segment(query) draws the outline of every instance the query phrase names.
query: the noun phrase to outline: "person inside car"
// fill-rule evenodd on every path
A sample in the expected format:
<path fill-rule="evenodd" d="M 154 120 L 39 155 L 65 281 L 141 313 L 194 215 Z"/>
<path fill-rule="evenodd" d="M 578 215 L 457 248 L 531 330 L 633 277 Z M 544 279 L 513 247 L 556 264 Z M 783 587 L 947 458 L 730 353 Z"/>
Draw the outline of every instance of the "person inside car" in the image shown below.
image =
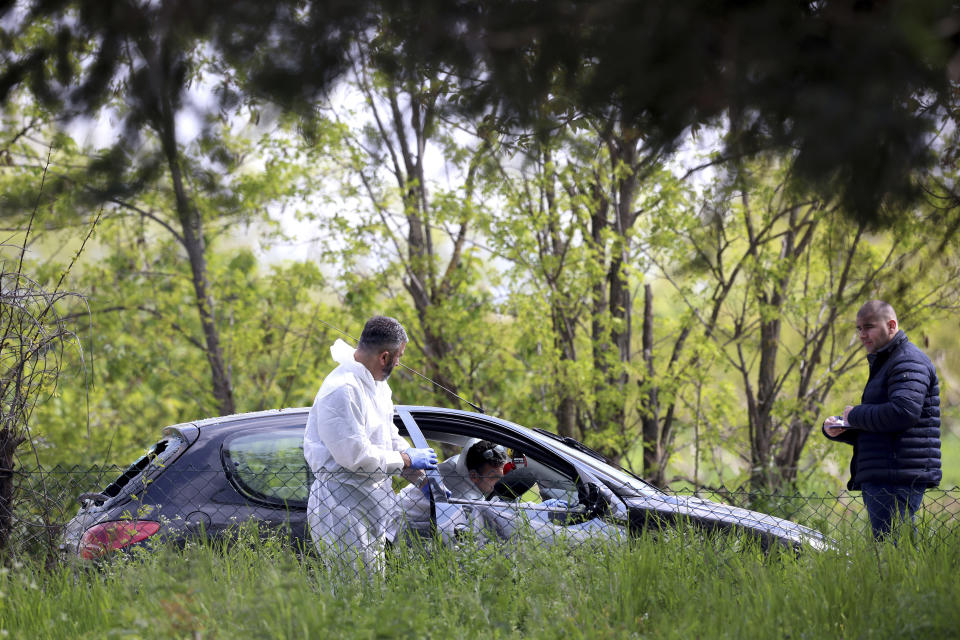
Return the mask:
<path fill-rule="evenodd" d="M 462 449 L 461 453 L 450 457 L 437 467 L 445 487 L 450 493 L 451 498 L 466 500 L 484 500 L 493 492 L 495 484 L 504 476 L 504 466 L 509 460 L 508 454 L 505 448 L 486 440 L 473 439 Z M 425 474 L 401 491 L 399 496 L 402 516 L 408 527 L 420 529 L 430 526 L 430 487 Z"/>

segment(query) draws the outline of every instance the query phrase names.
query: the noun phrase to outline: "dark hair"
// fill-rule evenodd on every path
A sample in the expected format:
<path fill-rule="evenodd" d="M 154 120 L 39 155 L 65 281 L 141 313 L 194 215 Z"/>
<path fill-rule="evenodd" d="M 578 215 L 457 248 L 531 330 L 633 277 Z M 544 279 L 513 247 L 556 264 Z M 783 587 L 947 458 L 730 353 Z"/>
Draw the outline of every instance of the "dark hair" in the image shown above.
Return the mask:
<path fill-rule="evenodd" d="M 485 465 L 500 466 L 506 463 L 510 459 L 505 448 L 487 440 L 481 440 L 470 447 L 466 453 L 466 460 L 465 464 L 468 470 L 480 472 Z"/>
<path fill-rule="evenodd" d="M 369 352 L 395 351 L 408 341 L 406 331 L 400 322 L 394 318 L 385 316 L 373 316 L 366 322 L 358 343 L 358 349 Z"/>

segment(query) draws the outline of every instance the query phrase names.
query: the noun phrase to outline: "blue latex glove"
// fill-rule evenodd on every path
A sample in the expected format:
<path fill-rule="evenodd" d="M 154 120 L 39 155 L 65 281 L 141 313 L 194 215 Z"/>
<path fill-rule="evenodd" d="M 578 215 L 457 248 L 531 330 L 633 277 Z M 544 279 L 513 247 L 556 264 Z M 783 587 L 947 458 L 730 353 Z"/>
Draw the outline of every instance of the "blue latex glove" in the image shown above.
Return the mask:
<path fill-rule="evenodd" d="M 556 498 L 551 498 L 553 499 L 544 500 L 541 504 L 546 507 L 563 508 L 568 508 L 568 503 L 564 500 Z"/>
<path fill-rule="evenodd" d="M 437 468 L 438 458 L 433 448 L 416 448 L 410 447 L 405 452 L 410 459 L 410 468 L 424 470 Z"/>

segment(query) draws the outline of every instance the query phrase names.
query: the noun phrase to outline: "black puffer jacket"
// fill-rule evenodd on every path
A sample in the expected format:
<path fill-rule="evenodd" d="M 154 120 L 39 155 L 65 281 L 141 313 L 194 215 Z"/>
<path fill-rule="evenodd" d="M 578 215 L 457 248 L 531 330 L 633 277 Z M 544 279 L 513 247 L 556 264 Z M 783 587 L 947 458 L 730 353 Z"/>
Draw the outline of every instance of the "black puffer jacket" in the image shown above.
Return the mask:
<path fill-rule="evenodd" d="M 940 405 L 938 380 L 934 366 L 928 357 L 910 342 L 903 331 L 899 331 L 889 343 L 868 357 L 870 371 L 860 404 L 849 412 L 848 421 L 852 428 L 833 439 L 852 443 L 851 477 L 847 488 L 859 490 L 861 482 L 882 482 L 912 485 L 919 488 L 937 487 L 941 479 L 940 426 Z"/>

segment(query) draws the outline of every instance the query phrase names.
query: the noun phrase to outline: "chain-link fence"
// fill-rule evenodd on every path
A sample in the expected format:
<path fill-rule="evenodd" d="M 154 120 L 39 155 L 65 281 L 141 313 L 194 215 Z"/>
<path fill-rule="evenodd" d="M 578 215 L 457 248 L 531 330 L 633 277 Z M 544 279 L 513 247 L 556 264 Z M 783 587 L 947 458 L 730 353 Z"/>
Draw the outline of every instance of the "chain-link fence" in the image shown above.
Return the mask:
<path fill-rule="evenodd" d="M 690 521 L 707 529 L 753 533 L 758 540 L 823 546 L 851 534 L 869 536 L 869 524 L 860 494 L 761 493 L 744 490 L 641 492 L 632 487 L 600 486 L 567 480 L 469 477 L 428 480 L 419 488 L 402 479 L 381 474 L 327 474 L 317 479 L 302 465 L 269 470 L 249 460 L 235 460 L 223 468 L 76 467 L 18 471 L 15 475 L 15 507 L 5 555 L 32 554 L 92 557 L 148 538 L 185 540 L 193 536 L 229 536 L 242 523 L 253 520 L 287 535 L 304 549 L 319 549 L 373 568 L 381 561 L 386 540 L 413 545 L 438 536 L 444 544 L 491 544 L 528 536 L 545 544 L 627 539 L 640 530 Z M 928 490 L 917 516 L 918 526 L 933 539 L 959 535 L 960 488 Z"/>

